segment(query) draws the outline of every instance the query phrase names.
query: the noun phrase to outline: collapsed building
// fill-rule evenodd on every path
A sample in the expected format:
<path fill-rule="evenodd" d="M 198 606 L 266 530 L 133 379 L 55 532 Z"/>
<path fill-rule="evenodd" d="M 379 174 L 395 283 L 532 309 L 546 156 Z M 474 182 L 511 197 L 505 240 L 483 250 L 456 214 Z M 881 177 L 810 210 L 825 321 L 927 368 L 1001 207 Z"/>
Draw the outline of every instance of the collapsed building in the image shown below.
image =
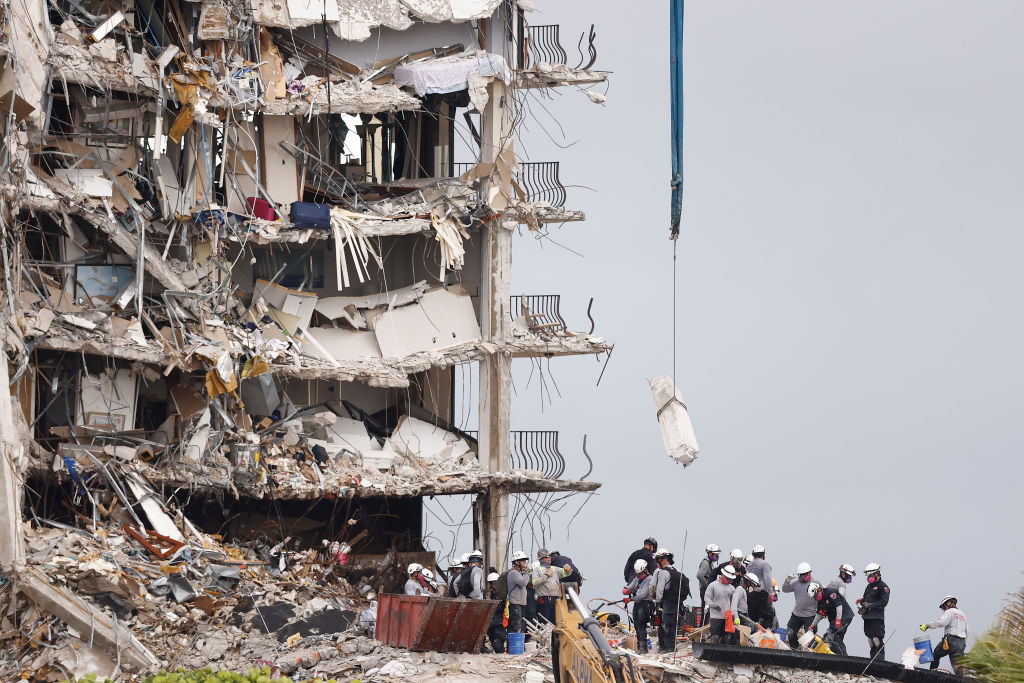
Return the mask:
<path fill-rule="evenodd" d="M 0 106 L 5 114 L 0 183 L 6 364 L 0 364 L 0 535 L 0 562 L 8 588 L 4 627 L 25 636 L 61 624 L 114 652 L 125 670 L 156 669 L 169 659 L 144 647 L 95 595 L 117 594 L 136 614 L 155 576 L 165 580 L 150 596 L 224 596 L 257 566 L 280 575 L 290 562 L 371 568 L 339 581 L 380 590 L 382 571 L 414 556 L 438 564 L 422 543 L 424 497 L 471 495 L 474 542 L 494 566 L 505 566 L 509 549 L 509 496 L 594 491 L 599 483 L 569 476 L 555 431 L 512 431 L 510 364 L 515 360 L 611 352 L 604 338 L 567 329 L 558 296 L 510 292 L 513 237 L 585 218 L 567 203 L 557 162 L 519 159 L 515 142 L 529 102 L 568 88 L 601 103 L 593 29 L 578 42 L 579 60 L 569 59 L 556 26 L 530 26 L 527 0 L 203 0 L 21 0 L 2 3 L 3 43 Z M 477 384 L 466 390 L 456 372 L 477 366 Z M 33 605 L 30 616 L 15 609 L 17 591 Z M 81 590 L 83 571 L 104 589 Z M 477 412 L 479 430 L 467 430 L 466 410 Z"/>

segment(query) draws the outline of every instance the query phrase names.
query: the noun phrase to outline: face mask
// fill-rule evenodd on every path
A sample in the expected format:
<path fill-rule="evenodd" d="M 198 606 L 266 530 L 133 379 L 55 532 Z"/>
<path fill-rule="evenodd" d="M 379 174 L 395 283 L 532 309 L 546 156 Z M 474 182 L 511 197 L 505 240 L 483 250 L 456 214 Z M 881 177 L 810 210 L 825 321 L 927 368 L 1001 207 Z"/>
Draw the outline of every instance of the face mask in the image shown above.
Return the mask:
<path fill-rule="evenodd" d="M 876 582 L 876 577 L 872 576 L 869 576 L 867 579 L 868 584 Z"/>
<path fill-rule="evenodd" d="M 852 581 L 852 576 L 847 576 L 842 580 L 846 583 L 851 583 Z"/>
<path fill-rule="evenodd" d="M 809 582 L 810 580 L 810 574 L 800 575 L 799 580 L 802 582 Z"/>
<path fill-rule="evenodd" d="M 821 601 L 823 598 L 823 593 L 817 593 L 815 597 L 817 601 Z"/>
<path fill-rule="evenodd" d="M 709 559 L 713 562 L 717 562 L 719 558 L 719 555 L 715 554 L 711 554 L 713 555 L 709 555 Z"/>

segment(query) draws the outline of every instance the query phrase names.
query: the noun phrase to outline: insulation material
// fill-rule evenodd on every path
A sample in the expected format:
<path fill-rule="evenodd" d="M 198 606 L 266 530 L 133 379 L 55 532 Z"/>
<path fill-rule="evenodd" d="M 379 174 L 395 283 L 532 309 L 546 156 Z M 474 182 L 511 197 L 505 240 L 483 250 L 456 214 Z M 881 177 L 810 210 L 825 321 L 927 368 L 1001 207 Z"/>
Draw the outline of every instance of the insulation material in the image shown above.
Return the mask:
<path fill-rule="evenodd" d="M 511 80 L 511 72 L 504 58 L 499 55 L 480 51 L 471 55 L 460 55 L 404 64 L 395 68 L 394 77 L 396 85 L 411 87 L 418 96 L 455 92 L 469 88 L 469 78 L 471 74 L 481 77 L 496 77 L 507 83 Z"/>
<path fill-rule="evenodd" d="M 398 425 L 387 442 L 395 452 L 414 462 L 419 459 L 428 462 L 436 462 L 457 458 L 472 451 L 465 440 L 453 433 L 435 426 L 427 422 L 408 416 L 404 416 L 399 419 Z"/>
<path fill-rule="evenodd" d="M 698 457 L 699 449 L 687 409 L 672 379 L 668 377 L 658 377 L 650 383 L 666 450 L 670 458 L 687 467 Z"/>
<path fill-rule="evenodd" d="M 110 368 L 96 375 L 83 371 L 80 377 L 79 390 L 80 401 L 76 424 L 109 429 L 113 431 L 126 431 L 134 429 L 135 423 L 136 393 L 136 378 L 130 369 L 117 370 Z"/>
<path fill-rule="evenodd" d="M 305 331 L 305 338 L 312 338 L 317 343 L 304 345 L 303 353 L 312 357 L 324 360 L 347 361 L 362 361 L 382 358 L 374 331 L 356 331 L 337 328 L 310 328 Z"/>
<path fill-rule="evenodd" d="M 275 202 L 286 206 L 301 199 L 301 193 L 299 171 L 296 160 L 277 143 L 282 141 L 296 144 L 295 121 L 289 117 L 270 116 L 263 119 L 263 140 L 269 143 L 264 145 L 264 160 L 266 172 L 266 190 Z"/>
<path fill-rule="evenodd" d="M 376 318 L 373 329 L 383 358 L 400 358 L 419 352 L 440 351 L 461 345 L 481 341 L 481 332 L 471 298 L 441 288 L 426 293 L 419 302 L 383 313 Z"/>
<path fill-rule="evenodd" d="M 440 244 L 441 252 L 439 280 L 444 281 L 445 269 L 462 270 L 465 260 L 464 240 L 471 238 L 465 227 L 460 223 L 454 220 L 450 216 L 444 215 L 436 208 L 431 213 L 432 224 L 435 230 L 435 238 Z"/>
<path fill-rule="evenodd" d="M 426 290 L 427 284 L 425 280 L 410 286 L 377 294 L 360 296 L 330 297 L 319 299 L 314 310 L 332 320 L 346 317 L 346 309 L 353 307 L 357 309 L 369 309 L 385 306 L 392 308 L 409 304 L 421 299 Z"/>
<path fill-rule="evenodd" d="M 295 319 L 286 325 L 287 331 L 304 330 L 308 327 L 318 299 L 316 294 L 291 289 L 275 284 L 271 284 L 264 280 L 258 280 L 254 289 L 269 306 Z"/>
<path fill-rule="evenodd" d="M 383 261 L 379 254 L 375 251 L 371 242 L 360 228 L 361 215 L 338 207 L 331 207 L 331 228 L 336 241 L 336 282 L 339 290 L 351 286 L 349 263 L 346 253 L 350 255 L 356 276 L 361 284 L 369 276 L 368 265 L 372 256 L 379 268 L 383 269 Z"/>

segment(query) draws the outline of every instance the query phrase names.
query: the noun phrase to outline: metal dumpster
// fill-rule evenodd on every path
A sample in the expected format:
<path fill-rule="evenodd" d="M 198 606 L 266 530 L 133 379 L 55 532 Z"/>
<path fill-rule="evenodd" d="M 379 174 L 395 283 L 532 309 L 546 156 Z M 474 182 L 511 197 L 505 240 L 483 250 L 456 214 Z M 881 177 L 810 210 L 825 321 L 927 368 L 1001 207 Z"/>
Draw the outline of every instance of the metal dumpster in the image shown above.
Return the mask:
<path fill-rule="evenodd" d="M 471 600 L 385 594 L 381 594 L 379 598 L 375 638 L 386 645 L 421 651 L 464 652 L 479 652 L 484 637 L 490 624 L 493 613 L 499 603 L 493 600 Z"/>

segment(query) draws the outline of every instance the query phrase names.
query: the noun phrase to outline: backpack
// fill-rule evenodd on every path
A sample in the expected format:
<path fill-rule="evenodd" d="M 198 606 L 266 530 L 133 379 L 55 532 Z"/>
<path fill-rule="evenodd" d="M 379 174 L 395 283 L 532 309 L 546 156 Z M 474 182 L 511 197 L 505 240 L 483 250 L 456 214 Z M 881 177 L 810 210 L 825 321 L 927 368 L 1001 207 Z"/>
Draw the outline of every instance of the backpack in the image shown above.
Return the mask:
<path fill-rule="evenodd" d="M 673 567 L 667 567 L 670 578 L 663 594 L 663 603 L 680 605 L 684 600 L 690 596 L 689 579 Z"/>
<path fill-rule="evenodd" d="M 455 585 L 458 597 L 470 597 L 473 591 L 472 578 L 472 574 L 474 567 L 468 566 L 460 571 L 455 581 Z"/>
<path fill-rule="evenodd" d="M 503 603 L 508 597 L 508 589 L 507 578 L 510 570 L 506 570 L 499 575 L 496 589 L 497 599 Z"/>

